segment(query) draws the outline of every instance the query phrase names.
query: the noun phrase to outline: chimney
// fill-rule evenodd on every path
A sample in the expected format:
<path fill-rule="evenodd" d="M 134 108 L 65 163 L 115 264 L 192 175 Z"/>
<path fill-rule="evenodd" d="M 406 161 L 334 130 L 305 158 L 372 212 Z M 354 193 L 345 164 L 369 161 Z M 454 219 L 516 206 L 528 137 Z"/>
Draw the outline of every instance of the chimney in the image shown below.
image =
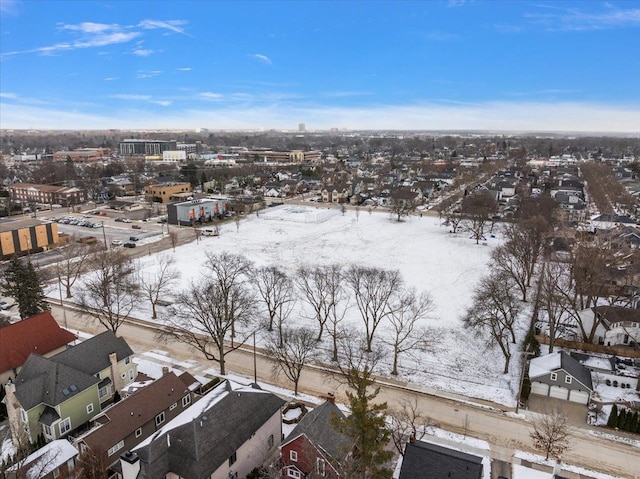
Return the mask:
<path fill-rule="evenodd" d="M 18 448 L 21 446 L 18 439 L 21 436 L 12 432 L 21 430 L 21 420 L 19 411 L 20 405 L 15 395 L 16 386 L 10 379 L 5 386 L 5 396 L 4 400 L 6 407 L 8 419 L 11 428 L 13 445 Z"/>
<path fill-rule="evenodd" d="M 332 403 L 335 404 L 335 397 L 334 393 L 330 392 L 328 392 L 326 398 L 327 401 Z"/>
<path fill-rule="evenodd" d="M 414 443 L 416 442 L 416 438 L 415 433 L 412 432 L 409 437 L 409 441 L 410 443 Z"/>
<path fill-rule="evenodd" d="M 163 366 L 162 369 L 162 376 L 164 376 L 168 375 L 169 371 L 169 368 L 167 366 Z"/>
<path fill-rule="evenodd" d="M 122 475 L 123 479 L 137 479 L 140 469 L 140 462 L 139 458 L 136 453 L 130 452 L 132 451 L 128 451 L 120 456 L 120 462 L 122 470 Z"/>
<path fill-rule="evenodd" d="M 560 477 L 561 471 L 561 461 L 560 457 L 556 457 L 556 462 L 553 469 L 552 476 L 553 478 Z"/>

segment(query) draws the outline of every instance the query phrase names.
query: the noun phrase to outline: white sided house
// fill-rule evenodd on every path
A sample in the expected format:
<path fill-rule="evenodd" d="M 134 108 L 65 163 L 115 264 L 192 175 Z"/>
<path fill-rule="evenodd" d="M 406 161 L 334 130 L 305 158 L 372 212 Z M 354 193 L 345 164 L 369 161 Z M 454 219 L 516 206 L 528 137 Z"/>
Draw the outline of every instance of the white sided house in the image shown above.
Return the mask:
<path fill-rule="evenodd" d="M 564 351 L 557 352 L 531 359 L 529 365 L 529 377 L 531 381 L 531 393 L 543 396 L 561 399 L 582 404 L 588 404 L 593 388 L 590 371 Z"/>
<path fill-rule="evenodd" d="M 608 346 L 629 346 L 631 347 L 640 342 L 640 309 L 629 308 L 618 306 L 599 306 L 596 308 L 589 308 L 582 311 L 579 314 L 582 324 L 587 334 L 589 334 L 595 322 L 595 332 L 593 340 L 594 343 Z"/>

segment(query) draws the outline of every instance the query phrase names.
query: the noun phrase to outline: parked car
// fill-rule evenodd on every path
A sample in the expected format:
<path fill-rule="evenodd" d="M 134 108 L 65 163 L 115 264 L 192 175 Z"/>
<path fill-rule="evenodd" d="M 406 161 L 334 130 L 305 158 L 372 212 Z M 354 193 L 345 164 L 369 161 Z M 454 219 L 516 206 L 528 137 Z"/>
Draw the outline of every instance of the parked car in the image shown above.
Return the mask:
<path fill-rule="evenodd" d="M 16 304 L 14 303 L 9 303 L 5 301 L 0 301 L 0 309 L 2 310 L 6 310 L 10 308 Z"/>
<path fill-rule="evenodd" d="M 121 240 L 115 239 L 111 241 L 111 245 L 114 246 L 119 246 L 123 245 L 123 242 Z"/>
<path fill-rule="evenodd" d="M 128 218 L 122 218 L 122 222 L 127 223 L 131 223 L 131 220 Z"/>
<path fill-rule="evenodd" d="M 136 224 L 133 224 L 132 227 L 134 229 L 141 229 L 141 226 Z"/>
<path fill-rule="evenodd" d="M 132 236 L 128 239 L 131 241 L 135 242 L 139 241 L 139 238 L 135 236 Z"/>
<path fill-rule="evenodd" d="M 134 242 L 128 242 L 124 244 L 125 249 L 126 248 L 134 248 L 136 247 L 136 243 Z"/>
<path fill-rule="evenodd" d="M 113 221 L 118 222 L 124 222 L 123 218 L 115 218 L 115 220 Z"/>

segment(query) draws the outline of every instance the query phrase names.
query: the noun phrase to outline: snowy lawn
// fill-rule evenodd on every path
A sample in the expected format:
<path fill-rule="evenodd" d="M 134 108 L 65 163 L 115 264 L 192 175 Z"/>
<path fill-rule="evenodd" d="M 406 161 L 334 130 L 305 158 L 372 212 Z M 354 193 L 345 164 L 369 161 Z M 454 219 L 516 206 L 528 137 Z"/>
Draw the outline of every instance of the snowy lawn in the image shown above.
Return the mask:
<path fill-rule="evenodd" d="M 174 257 L 181 274 L 181 282 L 184 286 L 202 273 L 207 252 L 217 253 L 223 251 L 242 255 L 259 266 L 276 265 L 291 275 L 302 265 L 352 264 L 399 270 L 407 285 L 432 294 L 434 311 L 425 324 L 440 330 L 441 334 L 434 348 L 427 352 L 415 352 L 414 357 L 404 355 L 400 357 L 399 379 L 429 388 L 490 400 L 514 407 L 521 359 L 514 354 L 509 375 L 502 375 L 503 355 L 495 348 L 487 348 L 487 340 L 465 330 L 461 323 L 461 317 L 470 304 L 474 288 L 481 277 L 489 271 L 487 264 L 492 250 L 501 240 L 486 234 L 487 240 L 478 244 L 465 233 L 454 235 L 434 217 L 410 217 L 399 223 L 392 220 L 388 214 L 348 211 L 344 214 L 325 214 L 321 222 L 311 223 L 300 222 L 301 216 L 314 217 L 313 208 L 306 212 L 299 207 L 287 213 L 286 206 L 268 211 L 275 219 L 264 219 L 265 212 L 243 219 L 237 231 L 234 222 L 223 225 L 219 237 L 202 236 L 198 241 L 159 254 Z M 316 325 L 301 299 L 288 321 L 288 326 Z M 157 254 L 139 258 L 139 266 L 143 275 L 153 275 L 157 268 Z M 364 331 L 364 327 L 356 309 L 350 308 L 343 324 L 352 330 Z M 133 314 L 141 319 L 150 319 L 150 306 L 142 301 L 140 308 Z M 392 369 L 390 353 L 380 372 L 387 375 Z M 329 337 L 325 336 L 320 347 L 328 353 L 330 349 Z M 388 332 L 381 326 L 376 339 L 388 337 Z M 49 294 L 57 298 L 57 284 Z M 526 311 L 523 315 L 523 325 L 528 323 Z M 82 288 L 79 280 L 73 288 Z M 166 310 L 158 307 L 160 315 Z M 264 336 L 258 342 L 265 344 Z"/>

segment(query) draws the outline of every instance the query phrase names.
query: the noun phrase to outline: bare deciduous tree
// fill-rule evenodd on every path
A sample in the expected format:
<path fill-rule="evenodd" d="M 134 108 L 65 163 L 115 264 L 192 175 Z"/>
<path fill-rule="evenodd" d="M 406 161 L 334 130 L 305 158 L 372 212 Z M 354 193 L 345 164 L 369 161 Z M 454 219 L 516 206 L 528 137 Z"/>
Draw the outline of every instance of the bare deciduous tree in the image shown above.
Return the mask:
<path fill-rule="evenodd" d="M 538 418 L 533 421 L 533 430 L 530 434 L 534 448 L 539 450 L 546 454 L 545 459 L 549 459 L 549 455 L 559 456 L 570 447 L 568 439 L 570 431 L 567 422 L 567 417 L 561 410 L 555 409 L 550 412 L 544 411 Z"/>
<path fill-rule="evenodd" d="M 250 328 L 255 312 L 255 296 L 245 281 L 249 266 L 248 260 L 240 256 L 223 253 L 219 255 L 208 254 L 207 271 L 202 274 L 199 281 L 192 281 L 188 288 L 178 295 L 165 320 L 167 327 L 158 333 L 161 340 L 174 339 L 190 345 L 199 351 L 208 359 L 219 362 L 221 374 L 225 375 L 225 356 L 242 345 L 253 334 Z M 233 337 L 238 329 L 242 334 L 242 339 L 234 345 Z M 226 340 L 231 340 L 231 344 L 227 347 Z"/>
<path fill-rule="evenodd" d="M 408 216 L 416 209 L 416 205 L 414 201 L 416 194 L 407 189 L 403 188 L 395 188 L 390 192 L 389 201 L 390 214 L 396 216 L 396 219 L 399 223 L 403 217 Z"/>
<path fill-rule="evenodd" d="M 539 310 L 545 314 L 549 330 L 549 353 L 553 352 L 556 340 L 560 335 L 564 327 L 568 326 L 573 322 L 569 312 L 571 309 L 571 302 L 567 294 L 571 287 L 567 265 L 557 262 L 545 261 L 542 266 L 538 280 L 539 282 Z"/>
<path fill-rule="evenodd" d="M 512 354 L 511 345 L 515 343 L 515 334 L 514 327 L 521 308 L 520 304 L 514 294 L 513 287 L 509 282 L 509 278 L 502 274 L 493 274 L 483 278 L 474 293 L 472 305 L 463 318 L 464 327 L 488 333 L 492 343 L 498 346 L 505 359 L 503 373 L 507 375 Z"/>
<path fill-rule="evenodd" d="M 390 328 L 390 336 L 382 341 L 392 347 L 393 357 L 392 375 L 398 375 L 398 359 L 401 354 L 413 351 L 423 351 L 433 343 L 433 339 L 425 327 L 418 324 L 423 320 L 433 311 L 433 300 L 428 293 L 416 294 L 415 289 L 408 289 L 399 293 L 393 302 L 391 313 L 388 317 Z"/>
<path fill-rule="evenodd" d="M 423 439 L 429 427 L 435 425 L 435 422 L 431 421 L 427 416 L 423 416 L 419 410 L 417 400 L 415 399 L 411 400 L 404 398 L 399 403 L 399 408 L 391 408 L 388 412 L 388 419 L 390 424 L 391 438 L 395 447 L 399 454 L 404 455 L 404 446 L 408 440 L 412 437 L 417 440 Z"/>
<path fill-rule="evenodd" d="M 470 194 L 463 199 L 461 206 L 462 217 L 468 222 L 469 228 L 472 232 L 477 244 L 483 239 L 485 226 L 491 215 L 494 214 L 497 208 L 497 204 L 495 200 L 488 191 L 477 191 Z"/>
<path fill-rule="evenodd" d="M 267 348 L 270 355 L 274 360 L 273 369 L 274 374 L 277 375 L 281 372 L 290 380 L 294 383 L 294 395 L 297 396 L 298 392 L 298 385 L 304 366 L 315 356 L 315 347 L 316 343 L 313 331 L 307 328 L 285 330 L 281 338 L 271 338 Z"/>
<path fill-rule="evenodd" d="M 78 296 L 78 305 L 84 314 L 94 317 L 107 329 L 115 333 L 137 304 L 139 299 L 140 291 L 134 264 L 128 255 L 119 249 L 97 251 L 88 262 L 88 266 L 92 271 L 84 280 L 82 289 Z"/>
<path fill-rule="evenodd" d="M 291 310 L 295 300 L 292 281 L 283 271 L 274 266 L 265 266 L 254 271 L 253 276 L 254 281 L 260 296 L 267 311 L 269 320 L 267 328 L 269 332 L 273 331 L 274 322 L 277 318 L 286 319 Z M 277 321 L 281 325 L 283 321 Z"/>
<path fill-rule="evenodd" d="M 139 273 L 139 283 L 141 292 L 149 301 L 152 307 L 152 319 L 157 319 L 157 313 L 156 309 L 158 302 L 162 296 L 171 293 L 176 283 L 180 276 L 180 272 L 174 268 L 175 262 L 174 258 L 159 254 L 156 258 L 155 273 L 147 275 Z"/>
<path fill-rule="evenodd" d="M 366 341 L 366 351 L 371 352 L 375 332 L 383 320 L 394 312 L 392 304 L 393 295 L 402 287 L 403 281 L 398 270 L 389 271 L 373 267 L 351 266 L 345 273 L 345 278 L 352 291 L 355 302 L 365 327 Z"/>
<path fill-rule="evenodd" d="M 175 249 L 178 243 L 178 232 L 174 229 L 175 230 L 170 230 L 167 226 L 169 240 L 171 244 L 172 248 L 172 249 L 175 253 Z"/>
<path fill-rule="evenodd" d="M 96 250 L 96 248 L 73 241 L 68 244 L 59 250 L 61 253 L 61 259 L 55 265 L 56 275 L 65 291 L 66 298 L 72 298 L 72 288 L 75 282 L 83 272 L 87 260 Z"/>

